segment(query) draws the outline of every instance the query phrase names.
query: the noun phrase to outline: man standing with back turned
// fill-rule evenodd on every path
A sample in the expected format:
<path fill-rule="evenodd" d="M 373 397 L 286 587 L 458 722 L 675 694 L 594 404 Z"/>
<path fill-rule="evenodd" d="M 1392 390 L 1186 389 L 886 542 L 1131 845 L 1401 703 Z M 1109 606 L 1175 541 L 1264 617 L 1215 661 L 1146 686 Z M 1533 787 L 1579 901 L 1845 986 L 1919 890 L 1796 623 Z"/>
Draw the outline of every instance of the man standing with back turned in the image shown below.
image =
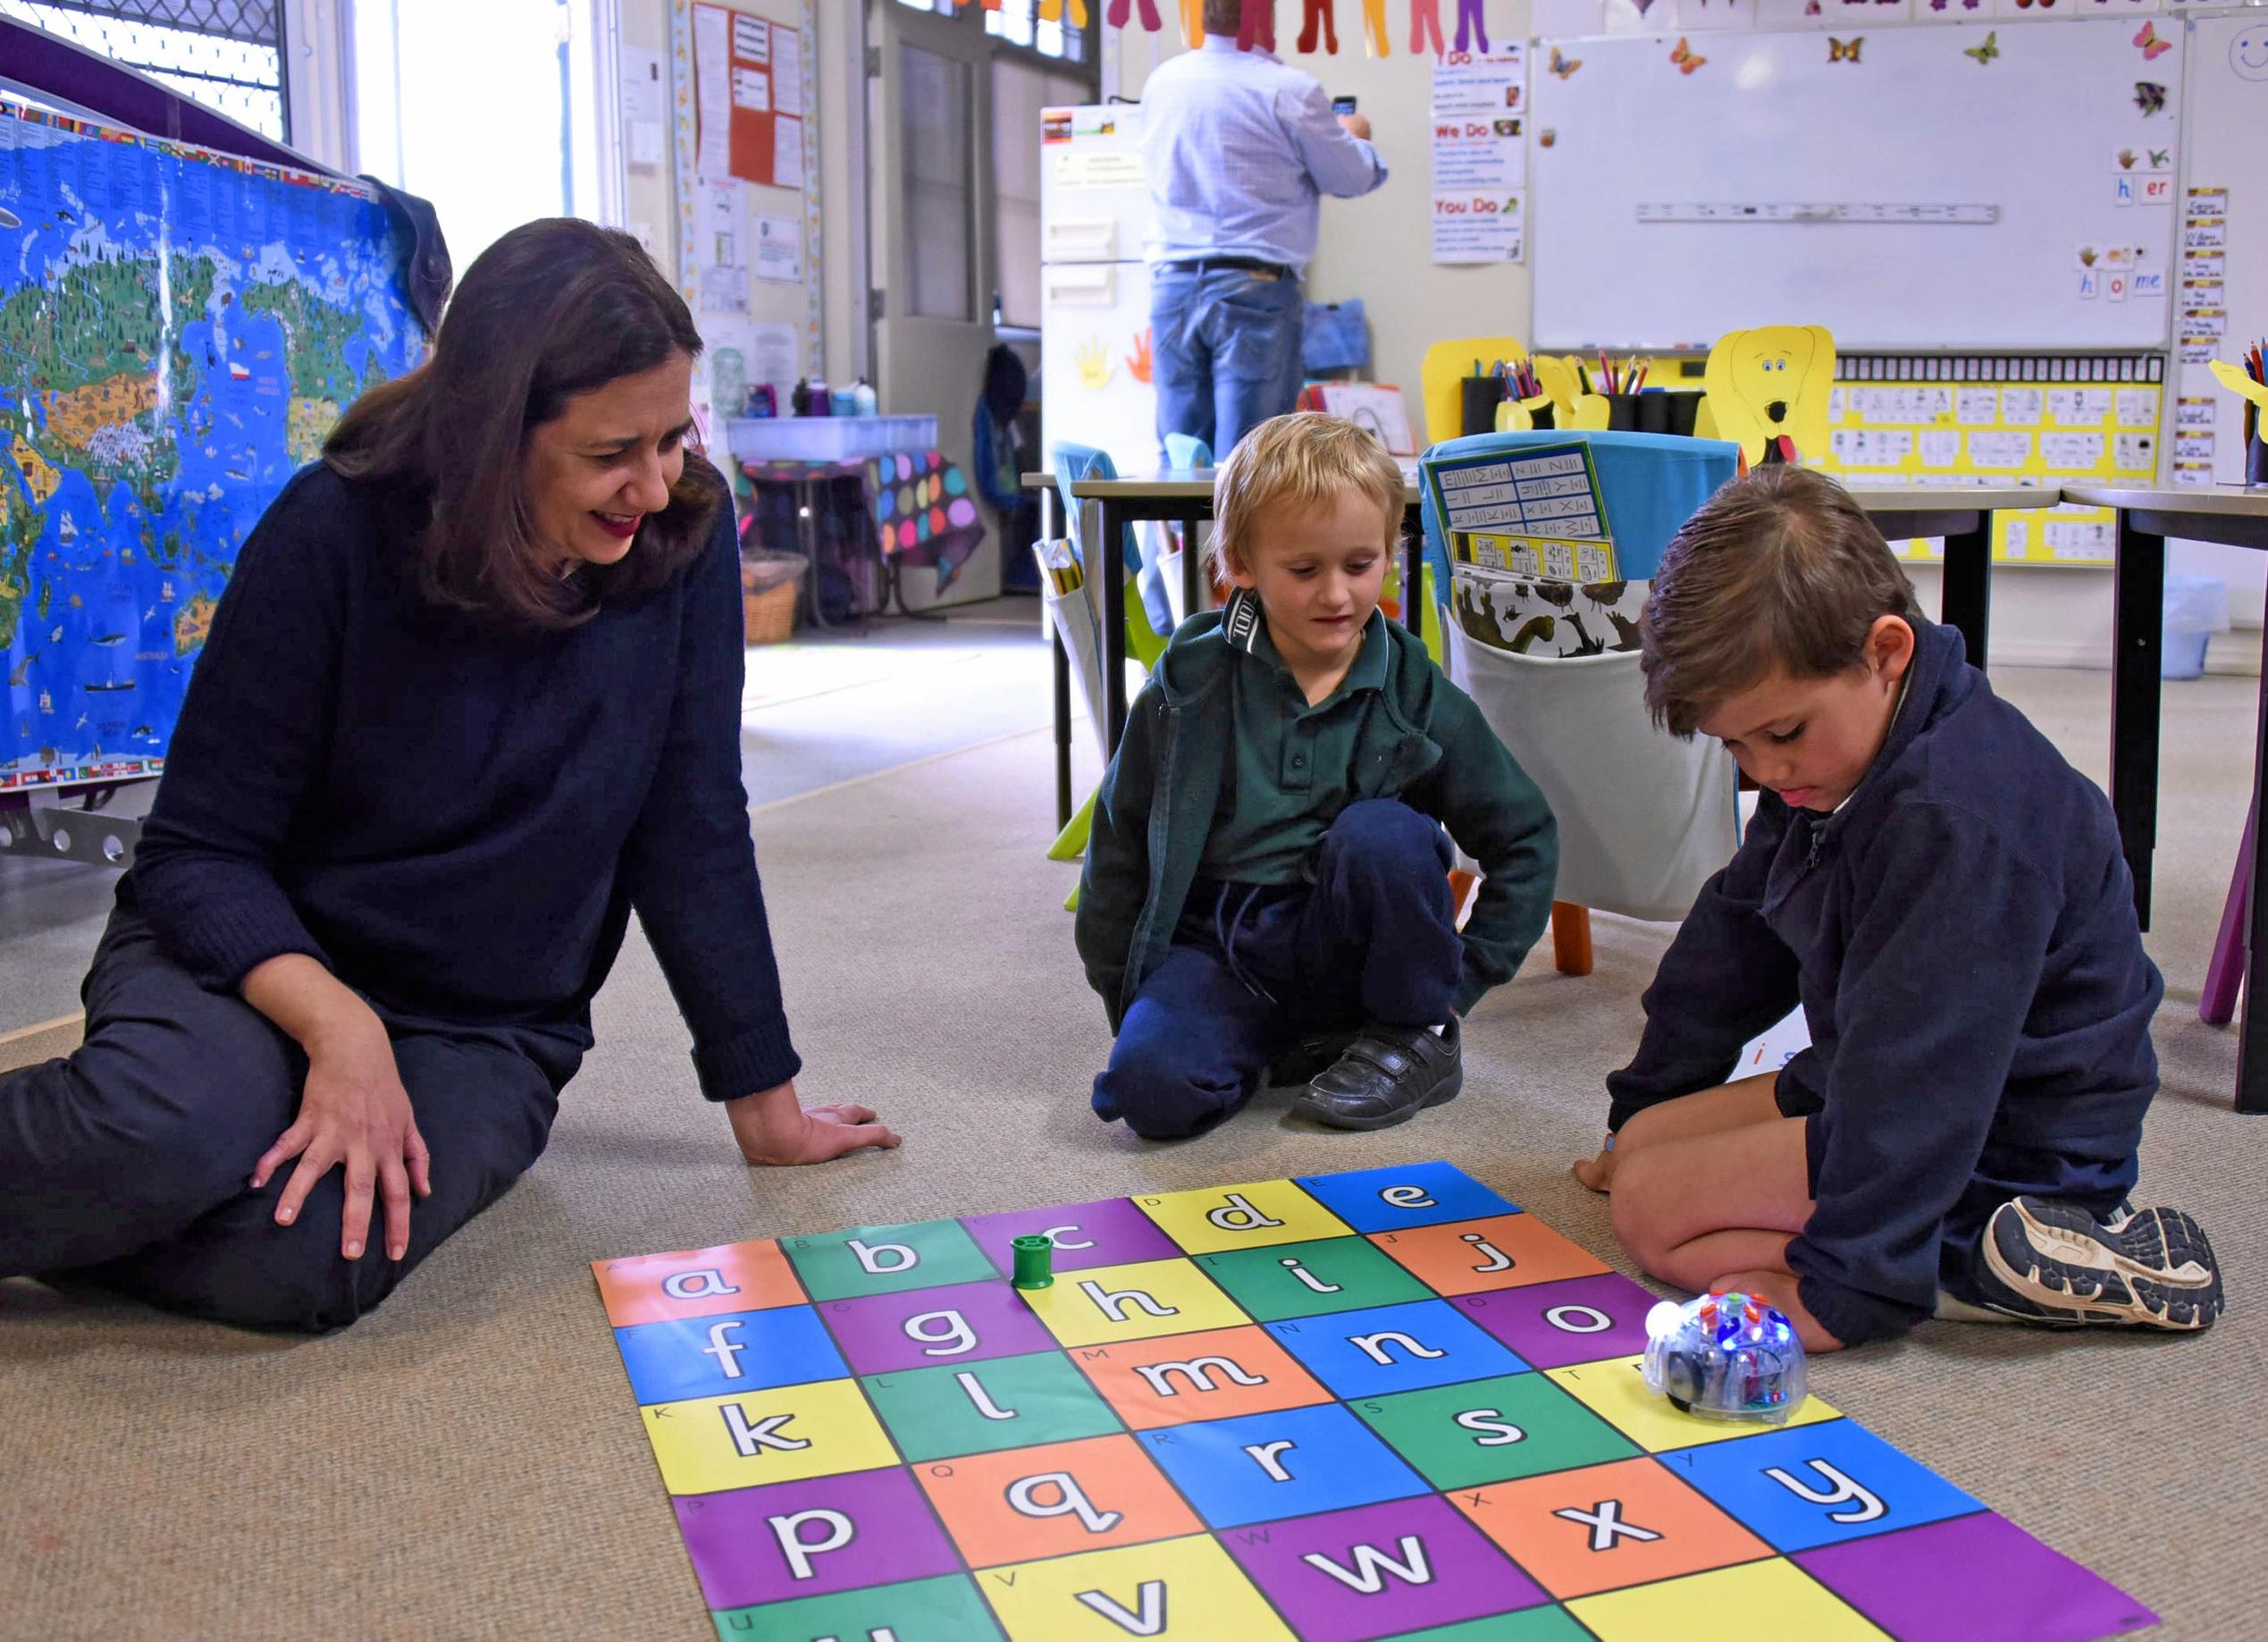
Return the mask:
<path fill-rule="evenodd" d="M 1330 97 L 1315 79 L 1259 50 L 1239 51 L 1237 36 L 1244 0 L 1205 0 L 1203 46 L 1169 59 L 1149 76 L 1144 90 L 1144 158 L 1154 208 L 1147 251 L 1153 275 L 1151 315 L 1158 434 L 1182 433 L 1203 440 L 1223 459 L 1247 428 L 1294 408 L 1301 380 L 1302 274 L 1316 247 L 1320 196 L 1358 197 L 1378 187 L 1388 176 L 1363 115 L 1333 115 Z"/>

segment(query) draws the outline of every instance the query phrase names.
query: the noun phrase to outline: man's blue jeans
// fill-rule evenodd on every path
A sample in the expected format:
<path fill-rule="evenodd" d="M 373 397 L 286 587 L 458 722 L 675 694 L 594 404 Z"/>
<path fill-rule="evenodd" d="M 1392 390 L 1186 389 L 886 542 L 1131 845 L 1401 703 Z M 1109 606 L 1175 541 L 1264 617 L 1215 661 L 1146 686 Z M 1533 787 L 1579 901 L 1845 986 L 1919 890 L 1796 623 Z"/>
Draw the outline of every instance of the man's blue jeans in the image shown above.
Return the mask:
<path fill-rule="evenodd" d="M 1166 434 L 1179 432 L 1202 440 L 1222 459 L 1254 424 L 1293 409 L 1301 383 L 1300 345 L 1304 310 L 1299 283 L 1292 278 L 1231 268 L 1178 274 L 1161 267 L 1154 273 L 1151 300 L 1153 378 L 1157 398 L 1157 427 L 1161 446 Z"/>

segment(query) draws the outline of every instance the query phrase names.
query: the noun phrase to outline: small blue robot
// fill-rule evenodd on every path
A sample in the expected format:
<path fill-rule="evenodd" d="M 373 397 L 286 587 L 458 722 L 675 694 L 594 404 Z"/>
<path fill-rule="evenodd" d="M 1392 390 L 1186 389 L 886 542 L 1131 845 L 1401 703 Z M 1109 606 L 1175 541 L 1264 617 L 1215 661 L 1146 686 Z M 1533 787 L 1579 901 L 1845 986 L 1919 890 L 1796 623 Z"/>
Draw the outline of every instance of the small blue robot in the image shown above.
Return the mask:
<path fill-rule="evenodd" d="M 1712 1293 L 1684 1304 L 1665 1301 L 1653 1307 L 1645 1318 L 1649 1339 L 1642 1368 L 1647 1385 L 1681 1411 L 1708 1419 L 1783 1424 L 1794 1413 L 1807 1394 L 1803 1348 L 1788 1318 L 1760 1297 L 1736 1293 Z"/>

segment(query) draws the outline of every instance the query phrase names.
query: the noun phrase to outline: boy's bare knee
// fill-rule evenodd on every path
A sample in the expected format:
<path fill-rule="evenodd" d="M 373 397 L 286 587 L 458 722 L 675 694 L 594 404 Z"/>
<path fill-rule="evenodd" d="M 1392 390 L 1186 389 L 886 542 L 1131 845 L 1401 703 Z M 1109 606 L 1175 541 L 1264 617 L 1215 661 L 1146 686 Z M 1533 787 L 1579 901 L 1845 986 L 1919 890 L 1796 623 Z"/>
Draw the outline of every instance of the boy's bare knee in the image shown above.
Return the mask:
<path fill-rule="evenodd" d="M 1643 1108 L 1630 1117 L 1615 1132 L 1615 1149 L 1617 1182 L 1623 1166 L 1634 1149 L 1651 1144 L 1661 1122 L 1659 1115 L 1665 1108 L 1664 1105 Z"/>

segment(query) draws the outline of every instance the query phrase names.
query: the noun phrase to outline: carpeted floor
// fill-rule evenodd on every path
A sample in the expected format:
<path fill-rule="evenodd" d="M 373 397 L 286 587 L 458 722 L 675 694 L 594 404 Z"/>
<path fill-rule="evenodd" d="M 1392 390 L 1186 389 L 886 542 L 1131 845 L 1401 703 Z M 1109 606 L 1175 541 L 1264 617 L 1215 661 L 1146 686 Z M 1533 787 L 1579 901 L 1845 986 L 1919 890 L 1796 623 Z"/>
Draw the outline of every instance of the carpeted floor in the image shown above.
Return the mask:
<path fill-rule="evenodd" d="M 751 1173 L 692 1085 L 683 1032 L 649 952 L 634 940 L 599 1005 L 601 1046 L 569 1093 L 549 1156 L 504 1202 L 444 1249 L 382 1311 L 336 1339 L 273 1340 L 0 1284 L 0 1638 L 698 1638 L 711 1633 L 584 1264 L 595 1257 L 1447 1156 L 1618 1265 L 1603 1207 L 1566 1175 L 1601 1126 L 1601 1078 L 1626 1053 L 1665 929 L 1599 920 L 1595 974 L 1558 978 L 1545 961 L 1485 1002 L 1468 1028 L 1468 1092 L 1455 1105 L 1376 1137 L 1324 1133 L 1288 1118 L 1280 1094 L 1200 1143 L 1153 1148 L 1091 1119 L 1084 1087 L 1107 1048 L 1101 1012 L 1079 982 L 1061 903 L 1071 870 L 1043 861 L 1051 787 L 1046 733 L 1038 730 L 760 808 L 755 825 L 811 1098 L 870 1100 L 906 1133 L 905 1148 L 810 1171 Z M 2205 1338 L 2060 1336 L 1932 1324 L 1903 1343 L 1818 1361 L 1813 1387 L 1848 1413 L 2159 1610 L 2178 1636 L 2259 1637 L 2268 1579 L 2255 1529 L 2268 1506 L 2268 1425 L 2256 1411 L 2268 1329 L 2250 1277 L 2268 1253 L 2261 1188 L 2268 1123 L 2229 1112 L 2235 1042 L 2197 1023 L 2194 1005 L 2247 791 L 2254 682 L 2232 678 L 2169 688 L 2155 955 L 2170 981 L 2157 1036 L 2166 1079 L 2145 1148 L 2145 1188 L 2205 1219 L 2230 1274 L 2230 1317 Z M 2105 675 L 2008 672 L 2001 683 L 2099 779 L 2108 700 Z M 0 1047 L 17 1060 L 67 1045 L 69 1029 Z"/>

